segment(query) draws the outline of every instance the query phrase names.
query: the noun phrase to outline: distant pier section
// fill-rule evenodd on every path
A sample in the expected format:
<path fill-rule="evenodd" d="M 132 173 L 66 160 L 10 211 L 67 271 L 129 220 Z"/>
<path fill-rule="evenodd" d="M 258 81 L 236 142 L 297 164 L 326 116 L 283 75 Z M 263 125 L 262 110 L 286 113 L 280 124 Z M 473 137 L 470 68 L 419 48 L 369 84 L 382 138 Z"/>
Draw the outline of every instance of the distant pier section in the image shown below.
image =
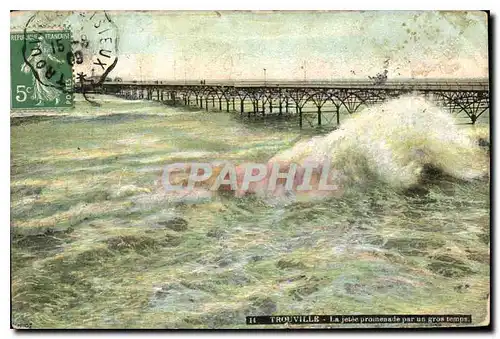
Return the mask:
<path fill-rule="evenodd" d="M 156 100 L 171 105 L 194 106 L 204 110 L 214 109 L 237 112 L 242 115 L 264 117 L 268 115 L 296 115 L 301 127 L 306 122 L 312 125 L 339 124 L 341 112 L 351 114 L 363 107 L 378 103 L 410 93 L 422 95 L 445 107 L 455 114 L 461 114 L 473 124 L 489 107 L 489 79 L 419 79 L 389 80 L 382 83 L 371 80 L 292 81 L 136 81 L 108 81 L 98 85 L 92 84 L 76 87 L 80 91 L 115 95 L 128 99 Z"/>

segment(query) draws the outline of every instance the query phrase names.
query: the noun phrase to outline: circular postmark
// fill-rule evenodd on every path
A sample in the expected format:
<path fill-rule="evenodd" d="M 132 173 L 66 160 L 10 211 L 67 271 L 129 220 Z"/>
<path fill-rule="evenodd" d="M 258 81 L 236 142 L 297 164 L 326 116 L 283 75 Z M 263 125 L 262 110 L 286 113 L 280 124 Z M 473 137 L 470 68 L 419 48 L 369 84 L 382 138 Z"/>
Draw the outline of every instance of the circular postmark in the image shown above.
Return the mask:
<path fill-rule="evenodd" d="M 42 24 L 36 14 L 29 18 L 22 33 L 23 40 L 21 50 L 23 61 L 22 72 L 27 73 L 31 71 L 38 83 L 49 88 L 43 91 L 39 89 L 40 94 L 40 98 L 51 99 L 57 97 L 59 91 L 70 91 L 72 87 L 72 77 L 71 68 L 64 64 L 64 57 L 65 53 L 71 53 L 71 36 L 70 32 L 56 25 L 52 26 L 48 23 Z M 50 20 L 46 15 L 42 15 L 45 19 Z M 31 28 L 35 22 L 37 28 Z"/>
<path fill-rule="evenodd" d="M 76 91 L 82 92 L 86 100 L 90 101 L 85 94 L 92 91 L 96 87 L 103 83 L 118 62 L 118 28 L 105 11 L 80 12 L 37 12 L 28 20 L 24 29 L 24 41 L 22 52 L 26 67 L 31 71 L 38 84 L 45 87 L 45 92 L 54 92 L 59 91 L 70 94 Z M 65 30 L 50 33 L 46 32 L 47 27 L 65 27 Z M 64 38 L 56 35 L 65 33 Z M 70 75 L 67 70 L 69 66 Z"/>
<path fill-rule="evenodd" d="M 67 21 L 70 26 L 73 35 L 72 48 L 73 54 L 68 56 L 67 62 L 72 65 L 76 80 L 76 86 L 92 86 L 99 85 L 104 82 L 109 74 L 117 64 L 118 60 L 118 29 L 107 12 L 103 11 L 93 11 L 89 12 L 77 12 L 68 17 Z"/>

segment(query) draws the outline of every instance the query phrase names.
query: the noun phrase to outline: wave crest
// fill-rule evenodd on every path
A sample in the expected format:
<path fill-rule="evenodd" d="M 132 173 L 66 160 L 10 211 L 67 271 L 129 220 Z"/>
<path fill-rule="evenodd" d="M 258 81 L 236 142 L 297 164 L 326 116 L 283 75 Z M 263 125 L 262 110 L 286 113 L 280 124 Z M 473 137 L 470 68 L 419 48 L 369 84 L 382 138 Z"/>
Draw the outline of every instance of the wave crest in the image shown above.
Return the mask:
<path fill-rule="evenodd" d="M 459 179 L 470 180 L 484 176 L 488 170 L 488 158 L 473 138 L 469 137 L 465 131 L 459 128 L 451 115 L 438 106 L 422 97 L 414 96 L 404 96 L 378 105 L 369 107 L 347 120 L 336 130 L 327 135 L 300 142 L 290 149 L 275 156 L 271 161 L 287 161 L 302 164 L 306 161 L 322 161 L 326 158 L 330 158 L 334 169 L 343 173 L 344 184 L 364 182 L 374 179 L 380 180 L 394 187 L 407 188 L 418 183 L 425 166 L 431 166 Z"/>

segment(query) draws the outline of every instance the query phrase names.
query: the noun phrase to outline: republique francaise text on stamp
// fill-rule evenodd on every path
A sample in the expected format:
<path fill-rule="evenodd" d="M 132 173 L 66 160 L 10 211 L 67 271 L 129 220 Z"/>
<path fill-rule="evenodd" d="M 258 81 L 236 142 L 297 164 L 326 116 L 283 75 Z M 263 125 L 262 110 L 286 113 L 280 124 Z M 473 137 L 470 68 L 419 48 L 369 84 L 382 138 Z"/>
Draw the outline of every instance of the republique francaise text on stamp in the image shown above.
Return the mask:
<path fill-rule="evenodd" d="M 15 109 L 23 109 L 64 108 L 73 106 L 73 81 L 72 66 L 74 59 L 71 47 L 72 36 L 70 30 L 37 31 L 11 33 L 11 107 Z"/>

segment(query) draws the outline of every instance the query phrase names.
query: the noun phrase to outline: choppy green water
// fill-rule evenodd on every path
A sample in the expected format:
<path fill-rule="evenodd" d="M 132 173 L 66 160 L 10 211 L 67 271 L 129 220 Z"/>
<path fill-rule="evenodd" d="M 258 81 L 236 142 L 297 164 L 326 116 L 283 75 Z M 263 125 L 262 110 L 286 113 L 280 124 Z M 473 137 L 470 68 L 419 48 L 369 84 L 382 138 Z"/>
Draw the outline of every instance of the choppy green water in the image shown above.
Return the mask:
<path fill-rule="evenodd" d="M 316 201 L 289 203 L 246 197 L 239 199 L 224 194 L 202 205 L 166 200 L 158 183 L 163 165 L 174 162 L 227 160 L 262 162 L 321 131 L 300 132 L 293 121 L 245 122 L 228 113 L 182 110 L 144 102 L 127 102 L 108 97 L 101 108 L 91 107 L 81 100 L 71 115 L 54 118 L 12 119 L 11 211 L 12 239 L 12 292 L 14 325 L 30 324 L 35 328 L 139 328 L 214 327 L 245 328 L 245 315 L 298 314 L 471 314 L 476 325 L 485 318 L 489 283 L 489 182 L 485 180 L 462 181 L 448 176 L 428 175 L 418 189 L 400 190 L 376 181 L 342 197 Z"/>

